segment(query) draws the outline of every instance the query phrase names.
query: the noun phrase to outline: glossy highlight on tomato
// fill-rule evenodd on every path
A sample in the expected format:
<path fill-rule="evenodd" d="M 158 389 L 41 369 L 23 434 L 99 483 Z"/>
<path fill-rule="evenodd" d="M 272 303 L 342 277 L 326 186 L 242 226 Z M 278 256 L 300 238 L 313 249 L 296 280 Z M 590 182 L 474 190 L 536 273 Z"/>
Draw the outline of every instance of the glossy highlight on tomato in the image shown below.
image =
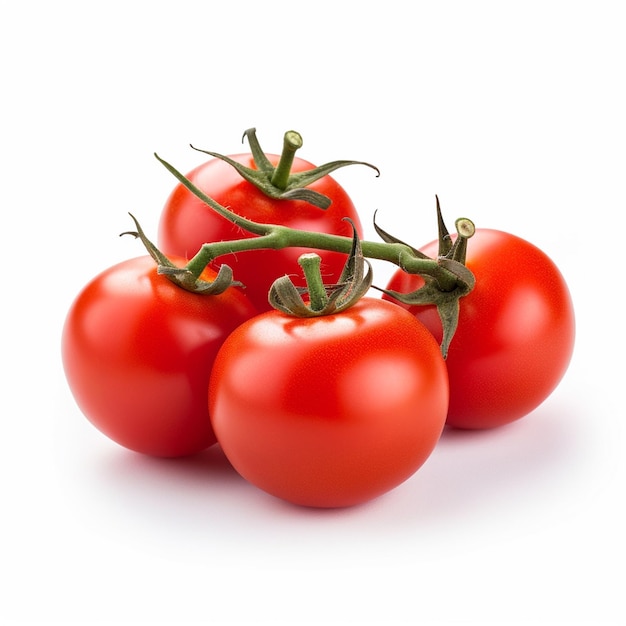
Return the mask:
<path fill-rule="evenodd" d="M 177 457 L 196 453 L 214 444 L 216 439 L 210 423 L 206 401 L 206 392 L 213 361 L 221 344 L 234 328 L 256 314 L 256 310 L 238 290 L 231 287 L 219 295 L 204 296 L 185 291 L 157 272 L 156 263 L 149 255 L 124 261 L 105 270 L 88 283 L 78 295 L 67 314 L 62 337 L 62 359 L 67 381 L 77 404 L 89 421 L 112 440 L 127 448 L 144 454 L 163 457 Z M 208 270 L 200 277 L 212 281 L 214 273 Z"/>
<path fill-rule="evenodd" d="M 567 370 L 573 352 L 575 337 L 575 318 L 571 296 L 564 278 L 555 264 L 543 251 L 527 241 L 509 233 L 491 229 L 477 229 L 475 235 L 469 240 L 466 265 L 475 274 L 476 284 L 474 290 L 460 301 L 459 323 L 446 359 L 450 384 L 450 403 L 447 422 L 450 426 L 469 429 L 491 428 L 511 422 L 527 415 L 541 404 L 554 390 Z M 439 342 L 441 338 L 441 324 L 435 308 L 430 306 L 412 306 L 399 303 L 427 326 Z M 386 288 L 403 293 L 413 292 L 423 284 L 423 278 L 398 270 L 392 277 Z M 433 258 L 437 253 L 437 243 L 433 242 L 420 249 Z"/>
<path fill-rule="evenodd" d="M 210 381 L 209 404 L 213 428 L 227 458 L 245 479 L 268 493 L 294 504 L 316 507 L 343 507 L 362 503 L 391 490 L 412 476 L 431 454 L 443 431 L 448 403 L 448 382 L 446 368 L 437 343 L 427 329 L 404 309 L 380 299 L 366 297 L 341 313 L 298 319 L 276 311 L 261 314 L 236 329 L 224 343 L 217 356 Z"/>
<path fill-rule="evenodd" d="M 361 236 L 362 226 L 354 204 L 345 190 L 328 174 L 308 187 L 330 198 L 332 204 L 326 209 L 321 209 L 301 200 L 274 199 L 267 196 L 254 185 L 244 179 L 232 166 L 217 157 L 200 165 L 187 174 L 186 178 L 207 195 L 235 213 L 259 223 L 284 225 L 296 229 L 352 237 L 352 226 L 343 218 L 351 218 Z M 163 208 L 159 222 L 158 245 L 163 253 L 189 259 L 195 255 L 204 243 L 208 243 L 254 237 L 215 212 L 180 183 L 173 190 Z M 301 276 L 297 258 L 310 249 L 298 247 L 290 247 L 280 250 L 264 249 L 220 256 L 210 265 L 214 270 L 224 263 L 233 269 L 235 279 L 244 283 L 248 297 L 260 311 L 270 310 L 268 292 L 274 280 L 285 275 Z M 345 263 L 346 255 L 338 252 L 327 252 L 324 257 L 323 273 L 325 281 L 330 284 L 337 281 Z M 234 160 L 250 168 L 256 168 L 252 154 L 244 153 L 229 156 Z M 295 157 L 291 168 L 294 173 L 312 169 L 314 165 L 305 160 Z M 281 158 L 277 155 L 267 154 L 267 158 L 275 166 Z"/>

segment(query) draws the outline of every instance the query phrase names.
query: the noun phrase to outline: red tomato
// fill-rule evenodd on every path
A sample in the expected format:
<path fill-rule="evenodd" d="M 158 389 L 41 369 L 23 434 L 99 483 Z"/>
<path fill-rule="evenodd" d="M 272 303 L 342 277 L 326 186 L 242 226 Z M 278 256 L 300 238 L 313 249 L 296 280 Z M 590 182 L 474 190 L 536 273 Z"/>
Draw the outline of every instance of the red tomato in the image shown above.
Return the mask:
<path fill-rule="evenodd" d="M 318 507 L 340 507 L 358 504 L 386 493 L 410 477 L 432 453 L 444 426 L 448 400 L 447 372 L 437 343 L 425 327 L 403 309 L 380 299 L 364 298 L 342 313 L 310 318 L 295 318 L 276 311 L 264 313 L 240 326 L 228 338 L 218 353 L 209 385 L 209 404 L 213 428 L 225 454 L 239 473 L 251 483 L 273 495 L 295 504 Z"/>
<path fill-rule="evenodd" d="M 514 421 L 528 414 L 546 399 L 559 383 L 569 364 L 573 351 L 575 332 L 575 318 L 569 290 L 560 272 L 551 259 L 534 245 L 514 235 L 491 229 L 479 229 L 468 242 L 467 267 L 476 275 L 475 289 L 460 301 L 459 324 L 451 344 L 446 361 L 450 384 L 450 404 L 447 422 L 451 426 L 470 429 L 490 428 Z M 441 325 L 435 307 L 409 306 L 402 304 L 430 329 L 437 340 L 441 339 Z M 387 285 L 388 289 L 403 293 L 414 291 L 424 283 L 421 278 L 398 270 Z M 421 250 L 431 257 L 437 255 L 437 242 L 432 242 Z"/>
<path fill-rule="evenodd" d="M 279 224 L 298 229 L 352 237 L 352 226 L 342 218 L 351 218 L 362 237 L 362 227 L 354 205 L 345 190 L 328 175 L 308 186 L 333 200 L 325 211 L 301 200 L 279 200 L 270 198 L 241 176 L 233 167 L 218 158 L 214 158 L 192 170 L 186 177 L 207 195 L 234 212 L 256 222 Z M 190 258 L 196 254 L 204 243 L 256 236 L 245 232 L 217 213 L 179 183 L 166 201 L 160 220 L 158 238 L 158 246 L 164 254 Z M 222 256 L 210 266 L 216 269 L 223 263 L 233 268 L 235 279 L 246 285 L 246 294 L 260 311 L 270 310 L 268 292 L 274 280 L 287 274 L 301 275 L 298 258 L 310 249 L 294 248 L 279 250 L 264 249 Z M 341 274 L 347 255 L 337 252 L 327 252 L 324 256 L 323 270 L 325 283 L 335 283 Z M 256 168 L 251 154 L 237 154 L 230 157 L 250 168 Z M 314 167 L 311 163 L 295 157 L 291 172 L 300 172 Z M 266 155 L 274 166 L 279 162 L 279 155 Z"/>
<path fill-rule="evenodd" d="M 193 454 L 215 443 L 206 404 L 206 392 L 213 360 L 224 339 L 237 326 L 257 313 L 244 296 L 233 287 L 216 296 L 196 295 L 177 287 L 164 276 L 158 275 L 155 261 L 149 255 L 128 260 L 111 267 L 94 278 L 79 294 L 69 310 L 63 330 L 62 355 L 67 381 L 79 407 L 96 428 L 121 445 L 138 452 L 155 456 L 172 457 Z M 201 277 L 210 281 L 213 272 L 207 272 Z"/>

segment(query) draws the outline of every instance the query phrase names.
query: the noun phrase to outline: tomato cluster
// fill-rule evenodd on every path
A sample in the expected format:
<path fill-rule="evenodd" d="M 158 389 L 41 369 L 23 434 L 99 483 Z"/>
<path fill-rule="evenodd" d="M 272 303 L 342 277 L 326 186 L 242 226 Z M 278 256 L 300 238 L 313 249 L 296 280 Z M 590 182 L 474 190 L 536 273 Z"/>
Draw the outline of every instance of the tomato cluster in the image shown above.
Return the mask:
<path fill-rule="evenodd" d="M 445 428 L 493 428 L 527 415 L 550 395 L 566 371 L 573 349 L 575 328 L 573 307 L 566 283 L 550 257 L 528 242 L 502 231 L 479 229 L 469 235 L 449 235 L 440 222 L 440 239 L 417 250 L 382 232 L 384 243 L 361 242 L 362 228 L 358 213 L 347 192 L 329 175 L 336 168 L 363 162 L 337 161 L 318 167 L 293 156 L 301 144 L 298 133 L 287 133 L 282 155 L 264 155 L 252 130 L 246 132 L 252 153 L 227 156 L 217 154 L 184 177 L 164 163 L 180 180 L 162 208 L 157 245 L 152 244 L 136 221 L 136 235 L 149 253 L 107 268 L 86 285 L 70 307 L 63 330 L 62 357 L 67 381 L 79 408 L 96 428 L 123 447 L 149 456 L 176 457 L 194 454 L 218 443 L 235 469 L 249 482 L 277 497 L 303 506 L 334 507 L 356 505 L 386 493 L 411 477 L 431 455 Z M 388 257 L 400 266 L 379 298 L 369 295 L 372 273 L 366 256 Z"/>

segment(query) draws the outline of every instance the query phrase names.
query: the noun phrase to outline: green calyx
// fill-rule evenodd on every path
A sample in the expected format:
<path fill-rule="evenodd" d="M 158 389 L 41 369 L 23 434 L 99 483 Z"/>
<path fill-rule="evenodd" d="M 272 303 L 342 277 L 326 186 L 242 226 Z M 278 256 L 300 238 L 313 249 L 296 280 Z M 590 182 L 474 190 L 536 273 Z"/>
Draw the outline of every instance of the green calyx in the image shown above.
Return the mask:
<path fill-rule="evenodd" d="M 292 130 L 286 132 L 284 136 L 283 148 L 279 162 L 275 167 L 270 161 L 262 149 L 256 135 L 256 129 L 252 128 L 244 132 L 244 138 L 248 139 L 256 169 L 245 166 L 229 157 L 218 153 L 197 148 L 192 145 L 193 149 L 219 159 L 231 165 L 247 181 L 254 185 L 265 194 L 273 199 L 284 200 L 298 200 L 306 202 L 321 209 L 327 209 L 331 203 L 330 198 L 314 190 L 308 189 L 309 185 L 340 168 L 352 165 L 364 165 L 373 169 L 380 175 L 378 168 L 366 162 L 349 160 L 338 160 L 302 172 L 292 173 L 291 169 L 297 150 L 302 147 L 303 141 L 300 134 Z"/>
<path fill-rule="evenodd" d="M 303 270 L 307 286 L 303 288 L 296 287 L 288 275 L 274 281 L 269 293 L 269 302 L 276 309 L 286 314 L 297 317 L 317 317 L 341 312 L 355 304 L 370 289 L 372 282 L 372 272 L 370 264 L 363 255 L 356 228 L 351 220 L 346 220 L 351 222 L 353 230 L 352 246 L 338 283 L 331 285 L 324 284 L 320 269 L 321 257 L 315 253 L 307 253 L 299 256 L 299 263 Z M 306 294 L 307 298 L 302 297 Z"/>
<path fill-rule="evenodd" d="M 180 268 L 173 263 L 148 239 L 136 218 L 129 213 L 135 224 L 137 231 L 127 231 L 120 234 L 120 236 L 127 235 L 140 239 L 147 251 L 157 264 L 157 272 L 165 276 L 176 285 L 190 292 L 202 295 L 219 295 L 231 286 L 242 286 L 242 283 L 233 280 L 233 273 L 231 267 L 222 264 L 213 282 L 200 279 L 198 275 L 187 268 Z"/>
<path fill-rule="evenodd" d="M 453 289 L 442 289 L 434 276 L 422 275 L 425 284 L 414 292 L 402 293 L 392 290 L 376 288 L 402 303 L 409 305 L 432 305 L 436 307 L 442 323 L 443 335 L 441 347 L 442 353 L 445 359 L 458 324 L 460 305 L 459 300 L 472 291 L 475 285 L 475 277 L 465 265 L 467 242 L 475 233 L 475 227 L 472 221 L 467 218 L 456 219 L 457 238 L 453 241 L 443 220 L 438 196 L 436 200 L 438 225 L 438 249 L 437 264 L 455 275 L 456 281 Z M 383 240 L 389 243 L 404 243 L 389 234 L 374 224 L 376 231 Z M 409 246 L 417 257 L 429 258 L 418 250 Z"/>

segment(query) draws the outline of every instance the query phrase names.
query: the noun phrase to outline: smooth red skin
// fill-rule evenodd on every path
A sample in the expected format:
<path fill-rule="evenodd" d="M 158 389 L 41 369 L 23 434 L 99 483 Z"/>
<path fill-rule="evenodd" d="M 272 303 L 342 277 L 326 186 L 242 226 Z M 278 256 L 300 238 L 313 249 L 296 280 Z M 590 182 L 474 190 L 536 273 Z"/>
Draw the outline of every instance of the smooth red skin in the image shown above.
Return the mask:
<path fill-rule="evenodd" d="M 437 344 L 424 326 L 403 309 L 380 299 L 365 298 L 345 312 L 324 317 L 297 319 L 275 311 L 262 314 L 237 328 L 222 346 L 215 363 L 209 389 L 209 403 L 212 423 L 220 445 L 235 469 L 248 481 L 272 495 L 295 504 L 316 507 L 343 507 L 362 503 L 393 489 L 414 474 L 430 455 L 440 437 L 445 421 L 448 399 L 447 372 Z"/>
<path fill-rule="evenodd" d="M 192 294 L 177 287 L 163 276 L 157 275 L 155 263 L 149 256 L 124 261 L 109 268 L 90 281 L 73 302 L 65 322 L 62 339 L 62 357 L 67 381 L 79 407 L 90 422 L 103 433 L 122 446 L 144 454 L 162 457 L 175 457 L 194 454 L 216 443 L 207 410 L 206 395 L 211 367 L 219 347 L 233 329 L 257 313 L 242 293 L 232 288 L 217 296 L 203 296 Z"/>
<path fill-rule="evenodd" d="M 478 229 L 468 243 L 467 266 L 475 274 L 476 284 L 474 290 L 460 301 L 459 324 L 451 344 L 447 358 L 450 386 L 450 404 L 447 422 L 450 426 L 467 429 L 482 429 L 496 427 L 521 418 L 535 409 L 553 392 L 567 370 L 573 351 L 575 335 L 575 317 L 570 293 L 561 273 L 551 259 L 533 244 L 511 234 L 491 229 Z M 441 324 L 435 308 L 401 305 L 412 313 L 429 328 L 437 340 L 441 340 Z M 386 287 L 404 293 L 413 291 L 423 284 L 422 278 L 397 270 Z M 437 255 L 437 242 L 433 242 L 421 249 L 431 257 Z"/>
<path fill-rule="evenodd" d="M 194 169 L 186 175 L 198 188 L 222 205 L 239 214 L 258 223 L 274 223 L 301 230 L 333 234 L 352 237 L 352 227 L 343 218 L 351 218 L 362 238 L 362 227 L 356 210 L 346 191 L 329 175 L 308 186 L 332 199 L 329 209 L 322 210 L 302 201 L 275 200 L 267 196 L 242 178 L 233 167 L 218 159 L 213 159 Z M 167 200 L 161 215 L 158 233 L 158 244 L 162 252 L 188 258 L 194 257 L 204 243 L 233 240 L 255 236 L 235 226 L 204 203 L 179 183 Z M 312 250 L 294 247 L 281 250 L 265 249 L 220 256 L 210 266 L 217 270 L 223 262 L 233 268 L 235 279 L 246 285 L 246 294 L 260 311 L 270 310 L 268 293 L 273 281 L 286 274 L 293 274 L 296 284 L 303 285 L 302 271 L 297 261 L 300 255 Z M 344 253 L 321 251 L 323 276 L 328 284 L 337 282 L 346 260 Z M 291 172 L 313 169 L 314 165 L 296 157 Z M 251 154 L 237 154 L 230 157 L 249 167 L 255 167 Z M 278 155 L 266 155 L 275 165 L 278 161 Z"/>

